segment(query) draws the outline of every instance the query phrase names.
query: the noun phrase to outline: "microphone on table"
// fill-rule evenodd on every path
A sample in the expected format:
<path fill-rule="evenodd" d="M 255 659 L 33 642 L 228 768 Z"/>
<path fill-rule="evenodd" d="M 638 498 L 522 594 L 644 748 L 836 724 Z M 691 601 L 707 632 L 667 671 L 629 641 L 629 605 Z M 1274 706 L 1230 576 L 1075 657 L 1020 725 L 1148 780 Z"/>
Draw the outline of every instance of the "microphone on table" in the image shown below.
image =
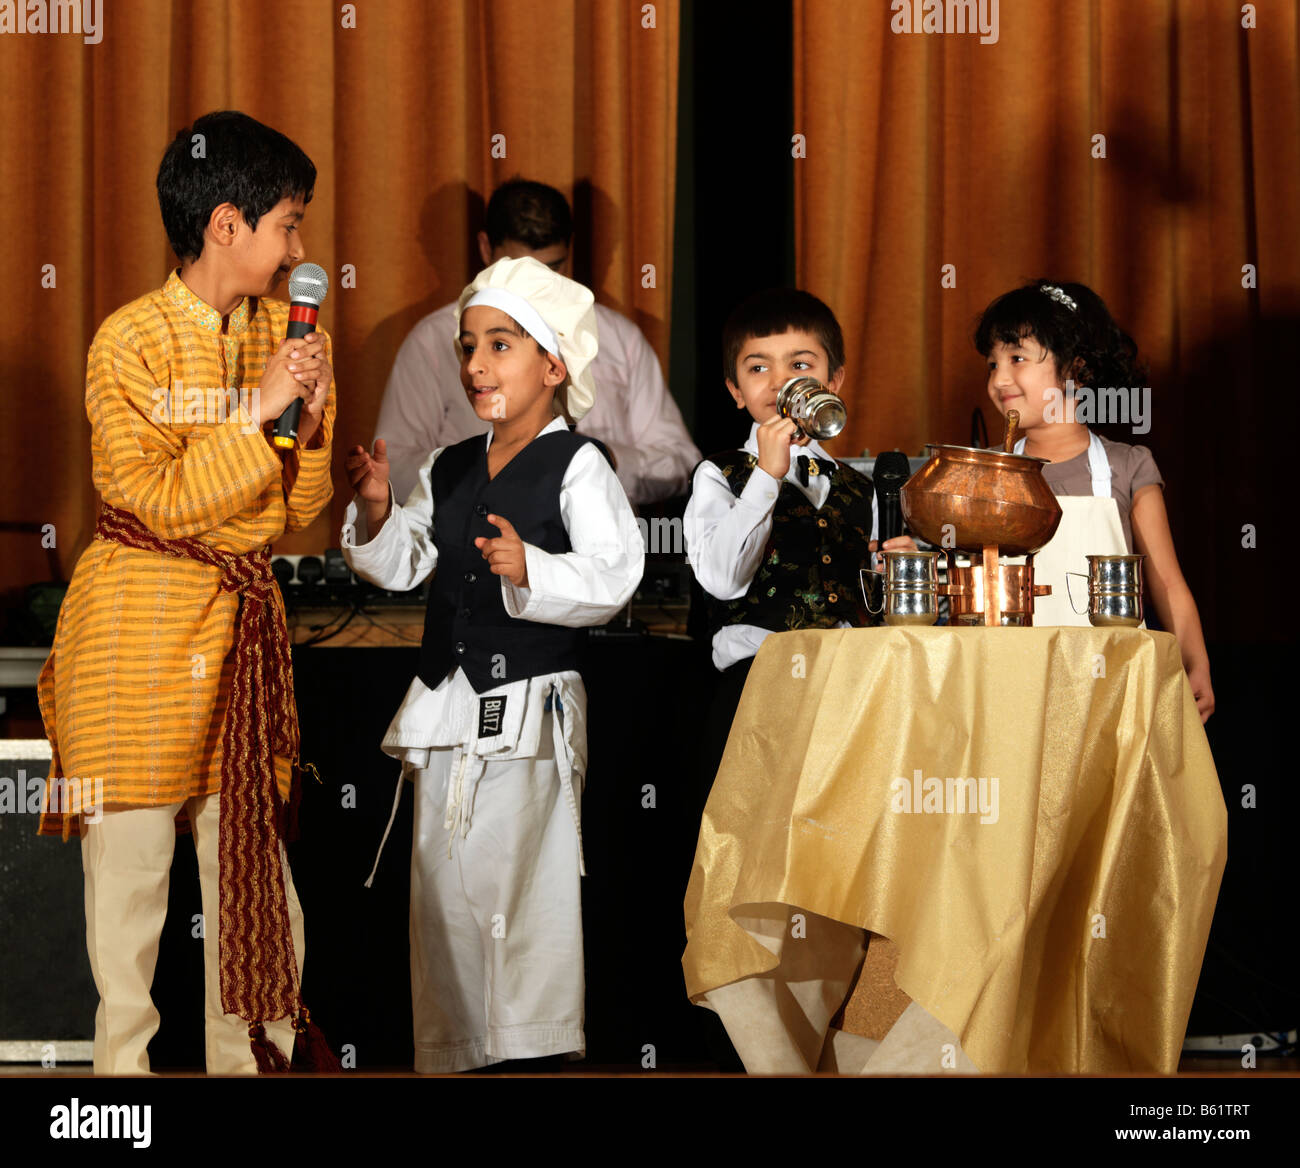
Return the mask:
<path fill-rule="evenodd" d="M 324 269 L 313 263 L 303 263 L 292 269 L 289 280 L 290 308 L 287 339 L 300 339 L 315 330 L 320 305 L 328 292 L 328 278 Z M 277 419 L 273 440 L 274 446 L 285 449 L 292 449 L 296 446 L 299 420 L 303 401 L 296 397 Z"/>
<path fill-rule="evenodd" d="M 907 456 L 902 451 L 888 451 L 880 454 L 874 463 L 873 478 L 876 495 L 878 519 L 878 548 L 887 540 L 904 534 L 904 523 L 901 510 L 900 491 L 911 475 L 910 464 Z"/>

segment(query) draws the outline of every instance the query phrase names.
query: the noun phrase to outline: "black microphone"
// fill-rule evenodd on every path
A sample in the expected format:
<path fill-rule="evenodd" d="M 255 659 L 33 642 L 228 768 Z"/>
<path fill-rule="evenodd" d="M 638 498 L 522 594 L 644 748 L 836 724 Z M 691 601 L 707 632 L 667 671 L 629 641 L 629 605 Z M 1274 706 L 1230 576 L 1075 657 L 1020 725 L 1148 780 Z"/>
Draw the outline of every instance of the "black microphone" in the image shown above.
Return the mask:
<path fill-rule="evenodd" d="M 880 454 L 874 463 L 873 478 L 877 501 L 879 546 L 883 545 L 885 541 L 904 534 L 904 525 L 900 501 L 900 491 L 911 475 L 910 464 L 906 455 L 900 451 L 888 451 Z"/>
<path fill-rule="evenodd" d="M 304 337 L 313 331 L 317 322 L 319 307 L 328 292 L 328 276 L 322 268 L 312 263 L 303 263 L 294 268 L 290 275 L 289 290 L 291 300 L 287 339 L 298 339 Z M 296 446 L 299 420 L 302 406 L 302 398 L 295 398 L 277 420 L 273 438 L 274 446 L 291 450 Z"/>

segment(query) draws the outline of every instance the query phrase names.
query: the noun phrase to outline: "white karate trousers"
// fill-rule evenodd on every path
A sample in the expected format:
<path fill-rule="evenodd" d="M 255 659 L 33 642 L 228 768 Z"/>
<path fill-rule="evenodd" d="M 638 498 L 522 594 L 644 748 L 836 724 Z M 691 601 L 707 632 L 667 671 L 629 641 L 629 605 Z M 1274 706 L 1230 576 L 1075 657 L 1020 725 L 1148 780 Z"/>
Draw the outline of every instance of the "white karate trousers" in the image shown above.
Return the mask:
<path fill-rule="evenodd" d="M 585 1051 L 583 949 L 580 892 L 580 848 L 574 813 L 555 754 L 554 713 L 545 713 L 537 757 L 490 761 L 455 747 L 431 750 L 429 768 L 415 770 L 415 823 L 412 855 L 410 933 L 415 1065 L 417 1073 L 456 1072 L 507 1060 Z"/>

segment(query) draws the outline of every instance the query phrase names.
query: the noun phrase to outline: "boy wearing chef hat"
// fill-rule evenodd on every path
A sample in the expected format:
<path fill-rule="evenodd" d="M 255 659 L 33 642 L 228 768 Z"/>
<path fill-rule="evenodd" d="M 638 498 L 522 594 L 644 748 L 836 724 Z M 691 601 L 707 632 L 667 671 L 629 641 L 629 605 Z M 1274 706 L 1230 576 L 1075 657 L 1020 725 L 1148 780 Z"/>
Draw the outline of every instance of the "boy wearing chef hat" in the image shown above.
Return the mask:
<path fill-rule="evenodd" d="M 387 590 L 409 590 L 432 575 L 418 672 L 381 745 L 415 782 L 415 825 L 411 872 L 411 966 L 416 1072 L 455 1072 L 498 1062 L 584 1052 L 580 801 L 586 765 L 586 694 L 577 669 L 578 627 L 606 623 L 627 603 L 643 573 L 644 548 L 631 508 L 600 444 L 569 429 L 595 401 L 589 367 L 598 347 L 591 291 L 529 258 L 500 260 L 481 272 L 462 294 L 457 310 L 461 382 L 477 415 L 492 424 L 491 432 L 430 452 L 411 495 L 399 506 L 389 487 L 385 443 L 353 448 L 346 465 L 357 495 L 345 517 L 342 545 L 353 571 Z"/>

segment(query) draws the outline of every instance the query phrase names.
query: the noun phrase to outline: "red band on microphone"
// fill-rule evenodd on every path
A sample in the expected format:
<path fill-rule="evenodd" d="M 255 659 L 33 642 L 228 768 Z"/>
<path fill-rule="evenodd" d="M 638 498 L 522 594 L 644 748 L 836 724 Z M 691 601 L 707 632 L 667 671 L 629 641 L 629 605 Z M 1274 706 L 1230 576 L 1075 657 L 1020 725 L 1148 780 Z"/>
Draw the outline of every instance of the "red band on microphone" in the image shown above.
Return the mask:
<path fill-rule="evenodd" d="M 319 310 L 316 306 L 301 304 L 291 304 L 289 318 L 291 322 L 299 322 L 314 325 L 318 318 Z"/>

